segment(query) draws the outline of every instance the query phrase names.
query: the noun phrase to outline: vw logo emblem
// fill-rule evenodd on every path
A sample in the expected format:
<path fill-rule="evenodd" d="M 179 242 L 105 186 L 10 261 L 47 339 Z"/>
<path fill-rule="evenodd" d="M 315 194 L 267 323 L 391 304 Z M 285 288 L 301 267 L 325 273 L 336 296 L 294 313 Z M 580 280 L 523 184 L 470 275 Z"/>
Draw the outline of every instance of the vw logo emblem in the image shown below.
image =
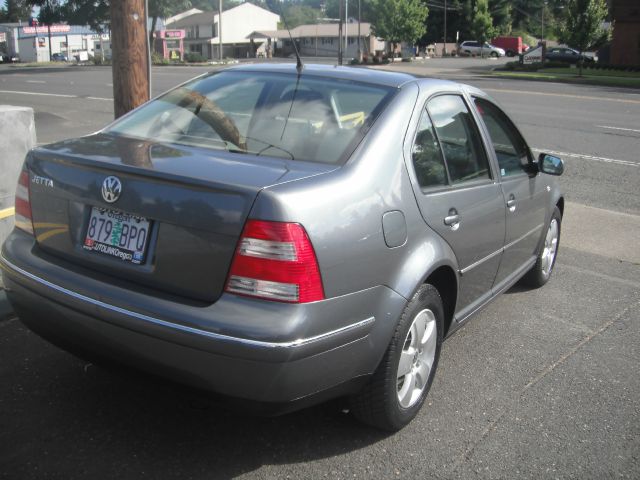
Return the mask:
<path fill-rule="evenodd" d="M 103 182 L 101 191 L 103 199 L 108 203 L 113 203 L 118 200 L 122 191 L 122 185 L 120 181 L 117 177 L 113 176 L 108 176 Z"/>

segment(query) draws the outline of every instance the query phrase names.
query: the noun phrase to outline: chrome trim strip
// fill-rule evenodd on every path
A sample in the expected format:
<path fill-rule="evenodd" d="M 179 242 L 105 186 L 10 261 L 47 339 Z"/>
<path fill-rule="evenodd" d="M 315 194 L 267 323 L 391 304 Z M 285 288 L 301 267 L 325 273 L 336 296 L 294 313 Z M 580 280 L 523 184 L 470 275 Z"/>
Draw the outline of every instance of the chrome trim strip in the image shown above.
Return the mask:
<path fill-rule="evenodd" d="M 506 250 L 510 248 L 527 237 L 535 233 L 539 230 L 544 226 L 543 224 L 539 224 L 531 230 L 523 235 L 517 239 L 504 246 L 504 250 Z"/>
<path fill-rule="evenodd" d="M 43 279 L 24 270 L 10 262 L 0 252 L 0 266 L 8 267 L 14 271 L 42 285 L 74 298 L 117 313 L 129 316 L 146 322 L 192 334 L 203 336 L 221 341 L 238 343 L 249 346 L 269 349 L 302 347 L 351 330 L 362 328 L 375 322 L 375 317 L 371 317 L 335 330 L 311 337 L 285 342 L 271 342 L 248 339 L 220 334 L 196 328 L 173 323 L 119 307 L 100 301 L 72 291 Z"/>
<path fill-rule="evenodd" d="M 502 253 L 527 237 L 535 233 L 543 227 L 543 224 L 540 224 L 517 239 L 511 242 L 500 249 L 477 261 L 470 265 L 458 271 L 461 276 L 462 275 L 477 267 L 483 263 L 498 255 Z"/>
<path fill-rule="evenodd" d="M 463 275 L 481 264 L 502 253 L 503 253 L 504 249 L 505 248 L 500 248 L 500 249 L 479 260 L 468 266 L 459 271 L 460 274 Z"/>

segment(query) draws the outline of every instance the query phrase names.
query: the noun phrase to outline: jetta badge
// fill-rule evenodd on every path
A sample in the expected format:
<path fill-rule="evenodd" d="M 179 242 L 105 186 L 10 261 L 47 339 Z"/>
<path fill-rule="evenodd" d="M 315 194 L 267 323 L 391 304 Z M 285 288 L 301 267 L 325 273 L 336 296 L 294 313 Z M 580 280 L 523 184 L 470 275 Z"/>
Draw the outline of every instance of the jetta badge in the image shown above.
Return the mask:
<path fill-rule="evenodd" d="M 113 176 L 108 176 L 103 182 L 101 191 L 103 199 L 108 203 L 113 203 L 118 200 L 122 191 L 122 185 L 120 181 L 117 177 Z"/>

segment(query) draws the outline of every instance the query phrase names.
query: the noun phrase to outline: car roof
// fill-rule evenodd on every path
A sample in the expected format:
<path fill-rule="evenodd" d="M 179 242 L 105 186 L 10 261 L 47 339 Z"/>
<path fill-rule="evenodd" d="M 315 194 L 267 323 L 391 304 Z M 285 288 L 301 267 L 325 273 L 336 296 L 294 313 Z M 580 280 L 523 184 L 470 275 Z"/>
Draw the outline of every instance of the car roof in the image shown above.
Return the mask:
<path fill-rule="evenodd" d="M 415 81 L 417 77 L 404 73 L 384 71 L 359 67 L 338 66 L 310 64 L 305 64 L 302 71 L 302 76 L 313 76 L 349 80 L 360 82 L 392 87 L 400 87 L 409 82 Z M 239 71 L 253 73 L 285 73 L 295 75 L 297 74 L 296 63 L 271 63 L 269 64 L 258 64 L 240 65 L 229 68 L 227 71 Z"/>

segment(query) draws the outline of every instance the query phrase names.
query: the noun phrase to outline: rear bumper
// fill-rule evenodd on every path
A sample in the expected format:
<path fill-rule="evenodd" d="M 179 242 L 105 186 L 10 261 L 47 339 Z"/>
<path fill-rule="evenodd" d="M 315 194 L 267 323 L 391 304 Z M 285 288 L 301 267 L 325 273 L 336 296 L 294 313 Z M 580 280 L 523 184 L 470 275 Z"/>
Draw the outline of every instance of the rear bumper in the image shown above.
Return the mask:
<path fill-rule="evenodd" d="M 285 403 L 328 391 L 373 372 L 384 352 L 406 300 L 391 290 L 382 286 L 340 297 L 304 305 L 292 305 L 224 295 L 213 305 L 194 305 L 132 291 L 76 269 L 64 268 L 55 261 L 37 253 L 33 238 L 16 230 L 5 243 L 0 261 L 9 299 L 23 322 L 41 336 L 70 351 L 85 351 L 185 383 L 227 395 L 260 402 Z"/>

